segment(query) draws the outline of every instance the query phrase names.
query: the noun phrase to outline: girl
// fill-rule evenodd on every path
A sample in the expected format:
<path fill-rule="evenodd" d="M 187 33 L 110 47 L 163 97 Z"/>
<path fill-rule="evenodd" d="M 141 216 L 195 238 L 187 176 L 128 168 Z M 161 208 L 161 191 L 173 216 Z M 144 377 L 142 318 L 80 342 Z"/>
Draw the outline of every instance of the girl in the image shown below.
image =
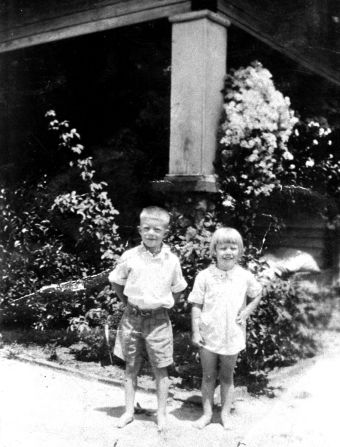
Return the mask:
<path fill-rule="evenodd" d="M 239 352 L 245 348 L 246 334 L 246 320 L 259 303 L 261 296 L 261 286 L 250 272 L 238 265 L 239 261 L 243 254 L 243 240 L 238 231 L 232 228 L 220 228 L 213 234 L 210 247 L 211 255 L 217 262 L 197 274 L 193 289 L 189 296 L 189 300 L 192 304 L 192 340 L 194 345 L 200 348 L 200 354 L 202 369 L 202 384 L 201 388 L 202 396 L 203 415 L 194 425 L 198 428 L 203 428 L 211 422 L 213 411 L 213 399 L 219 361 L 219 375 L 221 395 L 221 418 L 224 428 L 231 428 L 229 417 L 232 400 L 233 382 L 233 374 Z M 252 301 L 247 305 L 247 297 Z"/>

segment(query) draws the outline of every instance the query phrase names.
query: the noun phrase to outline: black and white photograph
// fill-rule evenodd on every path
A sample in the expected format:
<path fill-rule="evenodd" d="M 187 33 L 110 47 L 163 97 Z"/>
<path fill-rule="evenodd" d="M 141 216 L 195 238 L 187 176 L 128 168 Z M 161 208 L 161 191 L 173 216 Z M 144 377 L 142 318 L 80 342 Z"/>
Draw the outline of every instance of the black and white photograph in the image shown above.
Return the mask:
<path fill-rule="evenodd" d="M 340 356 L 340 0 L 0 0 L 0 446 L 5 447 L 332 447 L 339 446 Z"/>

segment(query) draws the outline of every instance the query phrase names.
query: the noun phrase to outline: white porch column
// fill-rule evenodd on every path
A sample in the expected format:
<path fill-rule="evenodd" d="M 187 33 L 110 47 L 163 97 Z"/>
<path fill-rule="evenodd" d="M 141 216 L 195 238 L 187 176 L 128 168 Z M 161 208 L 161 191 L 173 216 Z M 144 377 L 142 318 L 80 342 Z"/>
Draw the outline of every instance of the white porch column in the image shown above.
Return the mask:
<path fill-rule="evenodd" d="M 216 190 L 216 181 L 213 164 L 215 157 L 217 142 L 217 130 L 221 115 L 223 100 L 222 90 L 226 71 L 227 47 L 227 28 L 229 21 L 225 18 L 208 10 L 204 10 L 176 15 L 170 18 L 172 25 L 172 62 L 171 85 L 171 121 L 169 173 L 166 177 L 167 181 L 177 185 L 179 190 L 208 191 L 212 192 Z"/>

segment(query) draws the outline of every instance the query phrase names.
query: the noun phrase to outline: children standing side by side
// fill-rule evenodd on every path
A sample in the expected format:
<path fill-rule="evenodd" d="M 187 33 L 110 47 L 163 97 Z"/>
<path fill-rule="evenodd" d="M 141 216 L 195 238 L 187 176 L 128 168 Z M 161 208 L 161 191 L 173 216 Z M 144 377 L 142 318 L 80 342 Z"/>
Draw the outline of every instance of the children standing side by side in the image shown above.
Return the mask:
<path fill-rule="evenodd" d="M 150 362 L 153 368 L 156 381 L 158 407 L 157 412 L 158 430 L 163 430 L 166 426 L 166 405 L 169 382 L 167 369 L 173 362 L 173 338 L 171 322 L 167 313 L 186 286 L 178 259 L 163 242 L 169 226 L 170 216 L 166 210 L 158 207 L 148 207 L 143 209 L 140 215 L 140 222 L 139 231 L 142 241 L 141 245 L 128 250 L 122 255 L 115 269 L 110 273 L 109 278 L 119 298 L 126 306 L 117 333 L 114 354 L 126 361 L 125 376 L 125 411 L 118 421 L 117 427 L 121 428 L 133 421 L 134 417 L 134 401 L 137 382 L 137 376 L 143 362 L 143 353 L 145 348 Z"/>
<path fill-rule="evenodd" d="M 251 272 L 241 267 L 238 263 L 243 254 L 243 240 L 238 231 L 232 228 L 220 228 L 213 234 L 210 246 L 210 253 L 216 262 L 198 274 L 188 300 L 192 305 L 192 340 L 194 345 L 200 348 L 200 354 L 202 370 L 202 383 L 201 387 L 202 397 L 203 414 L 194 425 L 198 428 L 203 428 L 211 422 L 213 411 L 213 402 L 216 380 L 219 376 L 221 395 L 221 418 L 222 424 L 226 429 L 231 428 L 230 417 L 230 412 L 232 401 L 234 371 L 238 355 L 246 346 L 246 323 L 247 319 L 257 306 L 261 297 L 262 288 Z M 247 303 L 248 297 L 251 303 Z"/>

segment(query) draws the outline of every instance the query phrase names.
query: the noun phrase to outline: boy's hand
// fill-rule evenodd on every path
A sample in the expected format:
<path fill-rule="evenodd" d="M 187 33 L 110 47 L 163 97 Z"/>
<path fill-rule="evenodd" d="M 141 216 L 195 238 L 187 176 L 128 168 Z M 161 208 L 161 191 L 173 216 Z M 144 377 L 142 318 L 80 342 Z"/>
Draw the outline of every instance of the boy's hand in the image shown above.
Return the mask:
<path fill-rule="evenodd" d="M 178 292 L 174 293 L 174 292 L 172 293 L 175 303 L 179 302 L 182 296 L 183 296 L 183 292 Z"/>
<path fill-rule="evenodd" d="M 204 345 L 204 341 L 200 334 L 198 333 L 193 333 L 192 336 L 192 342 L 195 347 L 203 347 Z"/>

